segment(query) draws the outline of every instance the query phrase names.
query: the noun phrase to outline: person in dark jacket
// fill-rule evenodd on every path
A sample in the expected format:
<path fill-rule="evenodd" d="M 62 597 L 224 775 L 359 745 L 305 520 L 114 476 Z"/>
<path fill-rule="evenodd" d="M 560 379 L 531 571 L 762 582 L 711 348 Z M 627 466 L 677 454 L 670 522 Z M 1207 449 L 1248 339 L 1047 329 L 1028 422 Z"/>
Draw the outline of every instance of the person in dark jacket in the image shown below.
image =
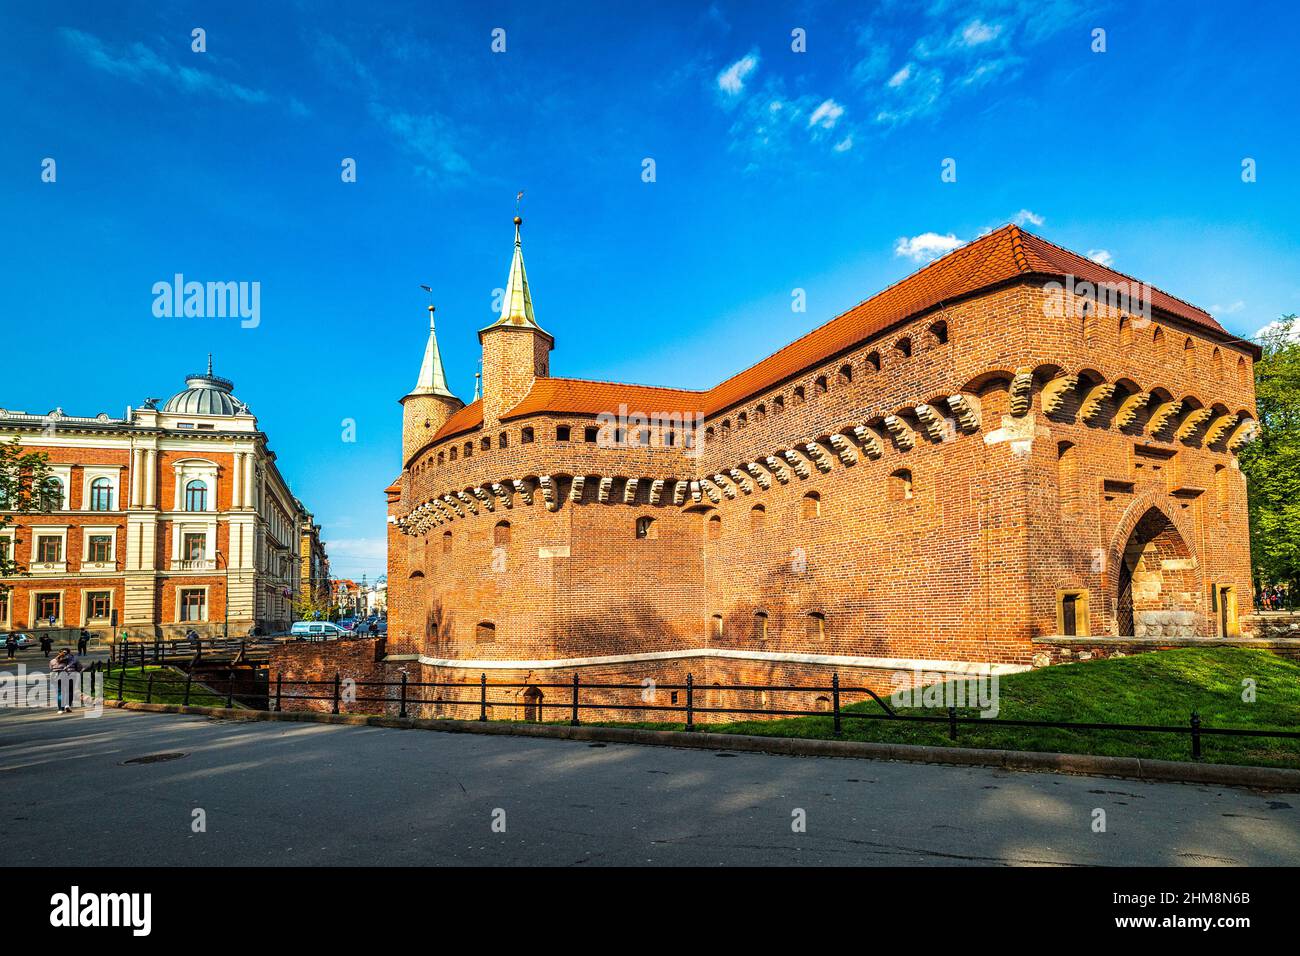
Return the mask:
<path fill-rule="evenodd" d="M 40 646 L 45 658 L 49 659 L 52 649 L 52 639 L 48 633 L 41 635 L 40 642 Z"/>
<path fill-rule="evenodd" d="M 77 680 L 75 674 L 83 669 L 76 655 L 66 648 L 56 654 L 50 666 L 50 680 L 54 683 L 56 690 L 56 703 L 59 713 L 71 713 Z"/>
<path fill-rule="evenodd" d="M 14 660 L 18 647 L 18 638 L 16 633 L 12 632 L 8 634 L 5 643 L 7 654 L 7 659 Z"/>
<path fill-rule="evenodd" d="M 88 643 L 91 637 L 90 633 L 86 629 L 82 628 L 78 641 L 78 656 L 84 656 L 87 652 Z"/>

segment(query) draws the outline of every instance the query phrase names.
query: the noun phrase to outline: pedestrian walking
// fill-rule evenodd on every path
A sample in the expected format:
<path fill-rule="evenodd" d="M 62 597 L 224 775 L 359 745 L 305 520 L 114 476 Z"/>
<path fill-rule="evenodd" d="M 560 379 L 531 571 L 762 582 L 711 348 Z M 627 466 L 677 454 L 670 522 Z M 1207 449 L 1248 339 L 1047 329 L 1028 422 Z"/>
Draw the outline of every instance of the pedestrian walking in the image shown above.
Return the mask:
<path fill-rule="evenodd" d="M 50 665 L 50 681 L 55 684 L 56 696 L 56 705 L 59 713 L 71 712 L 74 699 L 74 687 L 77 679 L 75 675 L 83 669 L 76 655 L 66 648 L 58 652 Z"/>
<path fill-rule="evenodd" d="M 91 636 L 87 630 L 83 628 L 80 633 L 77 646 L 78 650 L 77 652 L 79 656 L 85 656 Z"/>
<path fill-rule="evenodd" d="M 48 661 L 52 650 L 52 639 L 48 633 L 45 633 L 40 639 L 40 646 L 44 656 Z"/>
<path fill-rule="evenodd" d="M 18 647 L 18 637 L 16 633 L 10 632 L 7 637 L 5 643 L 7 654 L 7 659 L 11 660 L 15 658 Z"/>

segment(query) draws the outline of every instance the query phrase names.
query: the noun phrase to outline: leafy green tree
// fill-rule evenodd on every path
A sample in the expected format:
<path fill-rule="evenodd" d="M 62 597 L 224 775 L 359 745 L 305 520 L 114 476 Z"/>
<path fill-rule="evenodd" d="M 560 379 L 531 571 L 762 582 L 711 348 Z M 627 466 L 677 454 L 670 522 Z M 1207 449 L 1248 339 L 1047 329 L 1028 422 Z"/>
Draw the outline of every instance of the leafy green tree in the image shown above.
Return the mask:
<path fill-rule="evenodd" d="M 1300 341 L 1295 336 L 1297 316 L 1291 313 L 1270 327 L 1262 342 L 1263 354 L 1255 366 L 1256 390 L 1259 430 L 1258 437 L 1241 452 L 1240 463 L 1248 481 L 1252 558 L 1256 583 L 1286 583 L 1292 596 L 1300 594 Z"/>
<path fill-rule="evenodd" d="M 15 513 L 51 511 L 61 506 L 61 491 L 59 484 L 51 478 L 48 467 L 48 457 L 43 453 L 26 451 L 16 438 L 6 442 L 0 442 L 0 531 L 10 524 Z M 23 573 L 16 560 L 16 556 L 7 546 L 7 539 L 0 538 L 0 578 L 12 577 Z M 9 588 L 0 580 L 0 595 L 6 594 Z"/>

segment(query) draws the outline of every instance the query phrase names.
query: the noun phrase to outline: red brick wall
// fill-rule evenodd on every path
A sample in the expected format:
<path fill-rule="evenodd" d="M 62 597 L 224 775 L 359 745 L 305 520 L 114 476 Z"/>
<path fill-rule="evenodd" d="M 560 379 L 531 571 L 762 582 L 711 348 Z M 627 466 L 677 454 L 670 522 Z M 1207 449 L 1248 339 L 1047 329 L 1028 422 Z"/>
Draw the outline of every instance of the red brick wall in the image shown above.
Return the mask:
<path fill-rule="evenodd" d="M 322 700 L 302 699 L 306 697 L 333 697 L 333 679 L 337 673 L 341 682 L 350 679 L 357 682 L 383 682 L 390 679 L 382 661 L 385 654 L 384 638 L 365 638 L 323 642 L 295 642 L 279 645 L 272 650 L 268 664 L 270 706 L 274 709 L 278 685 L 282 710 L 305 710 L 328 711 L 332 710 L 332 699 Z M 340 706 L 341 712 L 382 714 L 386 711 L 383 702 L 357 701 Z M 384 692 L 378 688 L 359 686 L 355 689 L 357 697 L 382 696 Z M 307 683 L 321 680 L 327 683 Z"/>

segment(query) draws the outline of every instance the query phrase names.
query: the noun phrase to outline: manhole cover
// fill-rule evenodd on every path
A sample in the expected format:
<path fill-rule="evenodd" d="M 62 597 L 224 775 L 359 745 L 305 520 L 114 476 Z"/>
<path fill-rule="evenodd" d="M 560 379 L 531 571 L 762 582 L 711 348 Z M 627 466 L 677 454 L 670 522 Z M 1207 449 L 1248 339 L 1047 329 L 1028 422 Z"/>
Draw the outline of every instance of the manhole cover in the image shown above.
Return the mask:
<path fill-rule="evenodd" d="M 134 758 L 123 761 L 123 765 L 130 765 L 149 764 L 168 761 L 178 759 L 188 755 L 180 751 L 147 755 Z"/>

